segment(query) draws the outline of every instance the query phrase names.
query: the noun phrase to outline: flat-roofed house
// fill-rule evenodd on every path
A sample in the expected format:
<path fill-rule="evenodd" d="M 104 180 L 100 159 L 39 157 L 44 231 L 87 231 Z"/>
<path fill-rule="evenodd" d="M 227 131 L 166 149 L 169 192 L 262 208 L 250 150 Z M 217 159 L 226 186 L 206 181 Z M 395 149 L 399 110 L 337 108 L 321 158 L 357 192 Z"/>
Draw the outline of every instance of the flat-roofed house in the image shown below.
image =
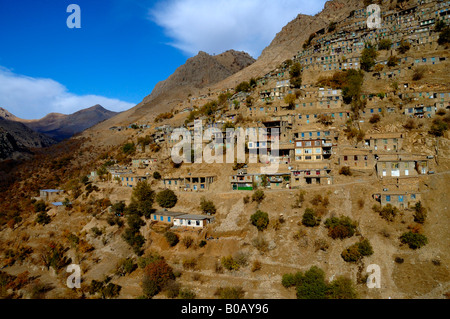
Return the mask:
<path fill-rule="evenodd" d="M 291 170 L 291 175 L 290 182 L 291 188 L 295 188 L 308 186 L 315 185 L 331 185 L 333 181 L 331 174 L 331 169 L 321 163 L 305 163 L 297 166 Z"/>
<path fill-rule="evenodd" d="M 428 161 L 425 156 L 403 155 L 383 155 L 377 156 L 377 160 L 376 169 L 378 178 L 397 177 L 395 178 L 403 177 L 416 176 L 428 173 Z"/>
<path fill-rule="evenodd" d="M 365 140 L 365 146 L 370 149 L 376 151 L 400 151 L 403 145 L 403 141 L 406 136 L 406 133 L 377 133 L 373 134 L 366 135 Z"/>
<path fill-rule="evenodd" d="M 184 215 L 185 213 L 176 212 L 162 211 L 158 211 L 156 212 L 151 214 L 150 219 L 152 221 L 156 222 L 160 222 L 169 224 L 173 224 L 174 222 L 174 218 L 178 216 Z"/>
<path fill-rule="evenodd" d="M 39 194 L 38 200 L 50 201 L 54 201 L 55 202 L 64 194 L 64 190 L 52 189 L 42 189 L 44 190 L 40 190 Z"/>
<path fill-rule="evenodd" d="M 363 170 L 373 170 L 375 167 L 375 157 L 372 150 L 362 149 L 348 148 L 344 148 L 339 151 L 339 166 L 341 167 L 346 166 L 352 169 Z"/>
<path fill-rule="evenodd" d="M 389 204 L 400 209 L 408 208 L 413 207 L 421 200 L 421 196 L 420 192 L 416 191 L 411 191 L 398 190 L 394 191 L 388 191 L 372 195 L 381 205 L 383 207 Z"/>
<path fill-rule="evenodd" d="M 131 187 L 132 187 L 136 186 L 139 182 L 147 180 L 148 177 L 146 176 L 141 176 L 133 174 L 122 174 L 120 178 L 121 180 L 122 186 Z"/>
<path fill-rule="evenodd" d="M 199 228 L 203 228 L 209 224 L 210 224 L 213 219 L 213 217 L 208 216 L 204 215 L 184 214 L 180 215 L 173 218 L 174 222 L 174 226 L 182 227 Z"/>

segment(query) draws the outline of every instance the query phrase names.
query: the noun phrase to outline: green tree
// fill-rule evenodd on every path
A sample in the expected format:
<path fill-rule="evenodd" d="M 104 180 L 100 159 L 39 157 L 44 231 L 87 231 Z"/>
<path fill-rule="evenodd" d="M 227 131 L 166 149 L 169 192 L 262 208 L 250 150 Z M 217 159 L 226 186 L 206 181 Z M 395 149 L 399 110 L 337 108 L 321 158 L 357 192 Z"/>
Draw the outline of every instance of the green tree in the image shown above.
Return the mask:
<path fill-rule="evenodd" d="M 319 268 L 313 265 L 304 275 L 302 279 L 300 284 L 298 285 L 296 290 L 298 299 L 326 299 L 328 287 L 325 281 L 325 273 Z"/>
<path fill-rule="evenodd" d="M 306 208 L 305 212 L 303 215 L 302 220 L 302 224 L 307 227 L 314 227 L 319 225 L 320 223 L 320 217 L 319 219 L 316 215 L 316 212 L 312 209 L 310 208 Z"/>
<path fill-rule="evenodd" d="M 290 83 L 291 87 L 298 88 L 300 88 L 302 84 L 302 71 L 301 64 L 298 62 L 297 62 L 293 64 L 290 69 Z"/>
<path fill-rule="evenodd" d="M 269 218 L 268 214 L 262 211 L 258 210 L 256 213 L 251 216 L 250 220 L 253 225 L 257 227 L 258 231 L 262 231 L 266 229 L 269 223 Z"/>
<path fill-rule="evenodd" d="M 51 221 L 51 217 L 45 212 L 40 212 L 37 216 L 35 220 L 38 223 L 44 225 L 49 224 Z"/>
<path fill-rule="evenodd" d="M 256 190 L 252 195 L 252 201 L 257 202 L 259 204 L 264 200 L 265 196 L 264 191 L 260 190 Z"/>
<path fill-rule="evenodd" d="M 177 196 L 176 195 L 173 191 L 169 189 L 167 189 L 160 191 L 156 196 L 156 200 L 159 206 L 163 208 L 173 208 L 176 204 L 178 200 Z"/>
<path fill-rule="evenodd" d="M 213 202 L 209 200 L 205 200 L 207 199 L 204 197 L 202 197 L 200 203 L 200 208 L 204 214 L 213 215 L 216 213 L 216 208 Z"/>
<path fill-rule="evenodd" d="M 439 35 L 438 42 L 439 45 L 442 45 L 450 43 L 450 27 L 448 26 L 447 26 L 443 28 Z"/>
<path fill-rule="evenodd" d="M 414 221 L 421 224 L 424 224 L 427 217 L 427 209 L 424 207 L 423 207 L 421 202 L 419 201 L 415 206 L 414 208 L 415 212 L 413 216 L 414 217 Z"/>
<path fill-rule="evenodd" d="M 167 241 L 171 247 L 173 247 L 177 245 L 179 241 L 179 239 L 178 235 L 172 232 L 168 231 L 164 234 L 164 235 Z"/>
<path fill-rule="evenodd" d="M 122 148 L 122 152 L 127 155 L 130 155 L 135 153 L 136 149 L 135 145 L 132 141 L 131 143 L 126 143 Z"/>
<path fill-rule="evenodd" d="M 356 299 L 358 296 L 356 292 L 356 290 L 352 281 L 348 278 L 346 278 L 341 276 L 333 280 L 329 285 L 329 287 L 327 293 L 328 299 Z"/>
<path fill-rule="evenodd" d="M 412 249 L 418 249 L 422 247 L 428 243 L 428 240 L 426 236 L 422 234 L 414 233 L 413 234 L 412 230 L 401 235 L 400 240 L 403 244 L 408 244 L 408 246 Z"/>
<path fill-rule="evenodd" d="M 363 50 L 361 57 L 361 63 L 360 61 L 361 69 L 367 72 L 370 72 L 375 65 L 375 60 L 378 54 L 377 50 L 373 47 L 369 46 L 366 46 Z"/>
<path fill-rule="evenodd" d="M 153 178 L 157 180 L 160 180 L 162 176 L 161 175 L 159 172 L 155 171 L 153 174 Z"/>
<path fill-rule="evenodd" d="M 390 49 L 392 45 L 392 41 L 389 39 L 383 39 L 379 41 L 378 45 L 378 49 L 381 50 L 390 50 Z"/>

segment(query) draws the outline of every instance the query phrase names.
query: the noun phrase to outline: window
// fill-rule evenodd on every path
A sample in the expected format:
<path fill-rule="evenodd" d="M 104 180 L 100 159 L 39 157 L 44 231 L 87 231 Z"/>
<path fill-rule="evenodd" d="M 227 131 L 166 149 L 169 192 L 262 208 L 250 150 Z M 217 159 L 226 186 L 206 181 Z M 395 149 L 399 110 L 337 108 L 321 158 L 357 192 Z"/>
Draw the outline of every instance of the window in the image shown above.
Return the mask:
<path fill-rule="evenodd" d="M 391 196 L 390 195 L 386 195 L 386 202 L 390 202 L 391 200 Z"/>
<path fill-rule="evenodd" d="M 347 161 L 348 160 L 348 156 L 344 156 L 344 161 Z"/>

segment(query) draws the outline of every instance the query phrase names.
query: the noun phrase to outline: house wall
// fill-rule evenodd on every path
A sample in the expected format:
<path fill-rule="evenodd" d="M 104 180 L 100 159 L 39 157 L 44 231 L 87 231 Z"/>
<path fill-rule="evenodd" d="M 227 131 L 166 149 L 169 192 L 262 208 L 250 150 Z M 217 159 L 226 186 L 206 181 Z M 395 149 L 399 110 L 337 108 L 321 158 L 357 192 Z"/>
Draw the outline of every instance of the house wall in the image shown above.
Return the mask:
<path fill-rule="evenodd" d="M 379 178 L 390 177 L 396 177 L 415 176 L 419 175 L 416 169 L 416 165 L 415 161 L 379 161 L 376 166 L 377 170 L 377 175 Z"/>
<path fill-rule="evenodd" d="M 389 204 L 400 209 L 411 207 L 412 207 L 418 202 L 421 200 L 421 194 L 417 193 L 403 193 L 399 194 L 381 194 L 381 206 L 383 207 Z"/>

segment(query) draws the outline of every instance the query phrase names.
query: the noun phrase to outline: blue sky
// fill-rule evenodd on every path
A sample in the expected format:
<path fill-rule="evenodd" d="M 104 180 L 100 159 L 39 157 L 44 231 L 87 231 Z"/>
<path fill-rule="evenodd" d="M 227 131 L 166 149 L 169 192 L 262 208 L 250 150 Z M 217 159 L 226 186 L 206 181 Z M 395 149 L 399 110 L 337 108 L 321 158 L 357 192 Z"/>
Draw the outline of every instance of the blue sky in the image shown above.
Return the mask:
<path fill-rule="evenodd" d="M 320 11 L 325 1 L 287 0 L 164 0 L 158 1 L 134 0 L 0 0 L 0 106 L 19 117 L 27 119 L 40 118 L 51 112 L 71 113 L 98 103 L 111 110 L 126 110 L 138 103 L 151 92 L 156 83 L 165 79 L 189 58 L 201 50 L 212 54 L 231 49 L 246 51 L 256 58 L 285 24 L 292 20 L 299 13 L 314 14 Z M 71 14 L 66 12 L 67 6 L 73 3 L 81 7 L 81 29 L 69 29 L 66 24 L 67 17 Z"/>

